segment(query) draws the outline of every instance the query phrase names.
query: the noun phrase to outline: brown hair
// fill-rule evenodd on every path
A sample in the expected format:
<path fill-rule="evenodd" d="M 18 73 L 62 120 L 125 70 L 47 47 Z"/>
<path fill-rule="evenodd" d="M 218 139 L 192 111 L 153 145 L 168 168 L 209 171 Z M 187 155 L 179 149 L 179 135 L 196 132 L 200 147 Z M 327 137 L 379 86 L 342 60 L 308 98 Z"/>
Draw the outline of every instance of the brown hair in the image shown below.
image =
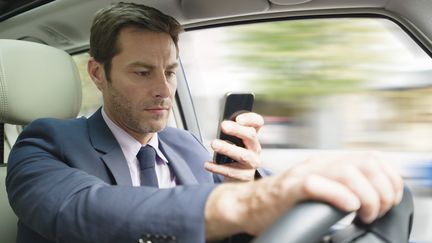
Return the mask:
<path fill-rule="evenodd" d="M 172 17 L 165 14 L 154 8 L 143 5 L 132 3 L 127 3 L 121 2 L 105 7 L 97 12 L 93 20 L 90 36 L 90 48 L 89 53 L 96 61 L 104 65 L 105 73 L 109 82 L 110 78 L 111 61 L 113 57 L 121 51 L 117 41 L 121 30 L 127 27 L 134 27 L 140 29 L 166 33 L 170 35 L 175 44 L 178 53 L 178 36 L 183 30 L 179 22 Z"/>

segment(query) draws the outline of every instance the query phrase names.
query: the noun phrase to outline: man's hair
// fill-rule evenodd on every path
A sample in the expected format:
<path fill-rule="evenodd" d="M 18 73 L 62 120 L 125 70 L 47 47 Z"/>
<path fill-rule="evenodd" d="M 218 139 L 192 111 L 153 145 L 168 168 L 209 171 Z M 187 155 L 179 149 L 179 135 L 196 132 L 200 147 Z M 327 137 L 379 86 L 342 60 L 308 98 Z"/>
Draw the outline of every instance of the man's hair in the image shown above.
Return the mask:
<path fill-rule="evenodd" d="M 133 27 L 139 29 L 166 33 L 170 35 L 176 47 L 178 53 L 178 36 L 183 30 L 179 22 L 172 17 L 165 14 L 154 8 L 143 5 L 132 3 L 127 3 L 121 2 L 119 3 L 110 5 L 98 11 L 93 20 L 90 36 L 90 48 L 89 53 L 99 63 L 103 64 L 107 78 L 110 82 L 110 71 L 112 58 L 121 51 L 118 41 L 118 38 L 121 30 L 127 27 Z"/>

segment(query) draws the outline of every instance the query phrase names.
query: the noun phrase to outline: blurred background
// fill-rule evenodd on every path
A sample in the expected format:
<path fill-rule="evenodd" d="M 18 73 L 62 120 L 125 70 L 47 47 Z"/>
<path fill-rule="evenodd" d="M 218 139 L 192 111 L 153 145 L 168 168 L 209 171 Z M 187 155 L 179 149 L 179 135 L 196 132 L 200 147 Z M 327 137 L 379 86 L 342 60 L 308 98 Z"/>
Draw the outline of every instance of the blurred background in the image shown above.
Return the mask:
<path fill-rule="evenodd" d="M 215 29 L 186 32 L 181 39 L 181 60 L 189 83 L 202 133 L 207 145 L 216 135 L 224 94 L 228 92 L 255 92 L 254 111 L 263 115 L 266 123 L 260 133 L 260 140 L 263 146 L 262 159 L 265 166 L 277 172 L 286 169 L 310 155 L 318 152 L 335 153 L 364 150 L 382 151 L 382 155 L 397 166 L 414 192 L 416 209 L 412 240 L 418 242 L 432 242 L 432 213 L 429 209 L 432 204 L 432 59 L 397 25 L 387 19 L 360 18 L 336 18 L 332 19 L 307 19 L 222 27 Z"/>

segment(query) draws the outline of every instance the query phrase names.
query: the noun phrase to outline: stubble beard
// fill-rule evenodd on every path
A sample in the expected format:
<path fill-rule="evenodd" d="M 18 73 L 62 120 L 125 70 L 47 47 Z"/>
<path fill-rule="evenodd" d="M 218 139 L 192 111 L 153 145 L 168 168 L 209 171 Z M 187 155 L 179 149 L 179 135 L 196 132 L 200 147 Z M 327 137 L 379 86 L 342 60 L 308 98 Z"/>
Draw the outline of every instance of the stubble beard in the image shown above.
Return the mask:
<path fill-rule="evenodd" d="M 168 114 L 149 116 L 148 119 L 142 119 L 138 114 L 133 112 L 134 111 L 141 112 L 142 109 L 156 106 L 171 107 L 171 100 L 167 99 L 157 99 L 149 101 L 144 104 L 139 104 L 139 107 L 134 107 L 127 97 L 118 92 L 112 85 L 109 89 L 110 100 L 112 111 L 116 114 L 112 114 L 122 123 L 122 125 L 135 132 L 141 134 L 155 133 L 160 131 L 164 129 L 166 125 L 168 117 Z"/>

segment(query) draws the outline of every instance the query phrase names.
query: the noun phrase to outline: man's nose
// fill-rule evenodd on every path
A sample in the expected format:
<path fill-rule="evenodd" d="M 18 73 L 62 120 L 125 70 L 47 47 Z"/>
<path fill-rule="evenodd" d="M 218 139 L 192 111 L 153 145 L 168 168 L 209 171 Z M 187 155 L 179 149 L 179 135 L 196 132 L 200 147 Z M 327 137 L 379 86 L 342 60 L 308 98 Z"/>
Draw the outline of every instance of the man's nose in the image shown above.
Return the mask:
<path fill-rule="evenodd" d="M 153 96 L 155 97 L 162 98 L 166 98 L 171 96 L 171 92 L 172 92 L 168 81 L 166 76 L 163 74 L 159 74 L 153 85 L 153 90 L 152 88 Z"/>

